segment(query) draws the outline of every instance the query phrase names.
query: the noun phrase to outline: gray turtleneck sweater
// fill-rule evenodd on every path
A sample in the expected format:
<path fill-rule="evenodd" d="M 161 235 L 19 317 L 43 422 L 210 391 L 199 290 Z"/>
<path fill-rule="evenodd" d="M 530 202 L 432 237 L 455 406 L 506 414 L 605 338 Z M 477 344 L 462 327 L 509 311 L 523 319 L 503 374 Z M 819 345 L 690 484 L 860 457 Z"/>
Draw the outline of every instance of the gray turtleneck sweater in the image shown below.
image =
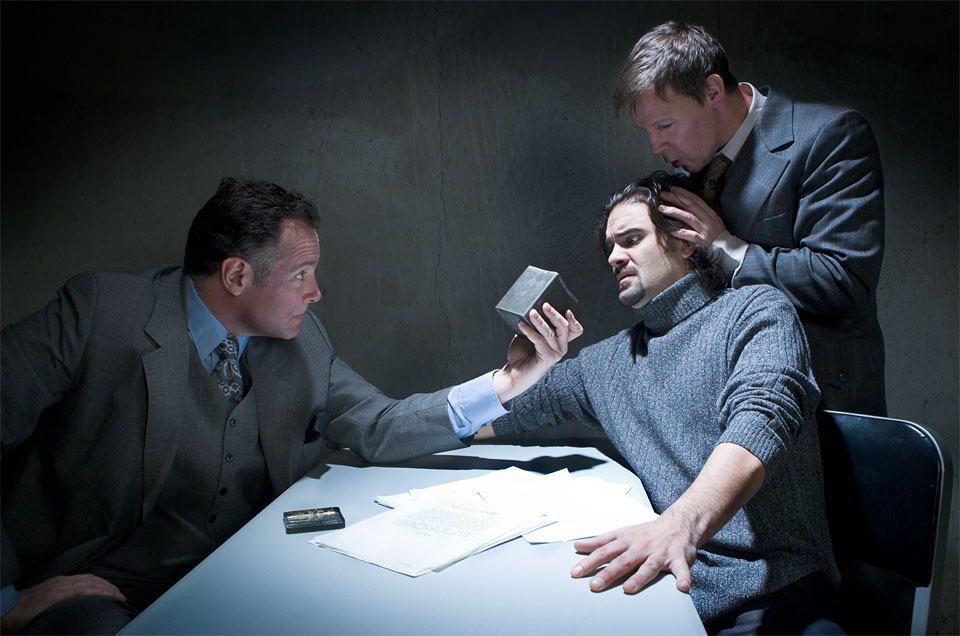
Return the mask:
<path fill-rule="evenodd" d="M 513 401 L 511 412 L 493 423 L 495 434 L 505 435 L 576 420 L 601 427 L 641 479 L 655 511 L 661 514 L 690 486 L 716 445 L 726 441 L 745 448 L 763 462 L 767 477 L 760 491 L 700 550 L 692 567 L 692 599 L 703 621 L 712 620 L 747 601 L 776 590 L 813 572 L 822 571 L 834 582 L 839 581 L 825 518 L 819 445 L 814 413 L 819 396 L 812 374 L 806 340 L 793 307 L 782 293 L 765 284 L 718 292 L 707 289 L 695 274 L 688 274 L 637 311 L 642 324 L 582 350 L 579 356 L 556 365 L 537 385 Z"/>

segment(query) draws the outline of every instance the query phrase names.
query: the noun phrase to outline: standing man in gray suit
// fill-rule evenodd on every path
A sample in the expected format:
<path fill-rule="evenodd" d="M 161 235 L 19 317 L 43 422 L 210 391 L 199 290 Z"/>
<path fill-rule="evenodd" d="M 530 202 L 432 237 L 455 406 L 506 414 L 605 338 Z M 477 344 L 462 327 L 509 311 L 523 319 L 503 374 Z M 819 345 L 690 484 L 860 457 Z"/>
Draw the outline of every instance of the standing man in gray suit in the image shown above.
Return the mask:
<path fill-rule="evenodd" d="M 389 462 L 464 446 L 479 427 L 507 411 L 502 406 L 534 383 L 583 331 L 570 311 L 565 318 L 548 305 L 529 316 L 536 329 L 520 323 L 526 339 L 514 338 L 505 367 L 453 388 L 396 400 L 384 396 L 336 356 L 324 327 L 307 306 L 321 298 L 314 272 L 319 260 L 318 214 L 312 203 L 269 182 L 226 179 L 194 219 L 188 235 L 183 268 L 171 266 L 140 272 L 83 274 L 68 281 L 47 308 L 2 330 L 3 616 L 0 628 L 4 633 L 114 633 L 330 452 L 324 440 L 346 445 L 368 460 Z"/>
<path fill-rule="evenodd" d="M 808 337 L 823 408 L 885 416 L 883 337 L 877 320 L 876 293 L 883 251 L 883 185 L 877 144 L 867 123 L 859 113 L 840 108 L 796 102 L 773 90 L 735 81 L 722 46 L 701 27 L 670 21 L 651 30 L 637 42 L 626 63 L 613 98 L 617 114 L 627 112 L 648 135 L 651 151 L 690 175 L 691 187 L 664 193 L 662 212 L 689 225 L 673 235 L 709 250 L 737 288 L 760 282 L 775 286 L 789 298 L 799 314 Z"/>

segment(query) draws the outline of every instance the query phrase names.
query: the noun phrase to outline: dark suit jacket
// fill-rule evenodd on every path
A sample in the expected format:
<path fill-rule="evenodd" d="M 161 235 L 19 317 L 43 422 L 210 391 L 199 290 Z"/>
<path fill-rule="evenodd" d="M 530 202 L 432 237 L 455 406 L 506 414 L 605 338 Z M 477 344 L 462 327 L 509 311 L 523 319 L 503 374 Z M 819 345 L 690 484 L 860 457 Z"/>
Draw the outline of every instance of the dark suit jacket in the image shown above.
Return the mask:
<path fill-rule="evenodd" d="M 19 583 L 26 586 L 54 575 L 77 573 L 129 535 L 151 512 L 174 460 L 181 431 L 200 415 L 185 411 L 185 385 L 192 344 L 187 329 L 180 268 L 169 267 L 135 273 L 87 273 L 71 279 L 45 309 L 2 331 L 3 573 L 3 587 L 22 575 Z M 307 311 L 296 339 L 250 338 L 243 358 L 257 393 L 259 438 L 275 497 L 326 456 L 324 437 L 343 443 L 371 461 L 393 461 L 464 446 L 453 432 L 446 411 L 446 390 L 396 401 L 386 397 L 336 357 L 324 328 L 315 315 Z"/>
<path fill-rule="evenodd" d="M 838 410 L 885 415 L 883 339 L 877 319 L 876 289 L 881 267 L 884 238 L 884 210 L 883 185 L 878 149 L 868 124 L 859 113 L 835 107 L 795 102 L 764 87 L 767 98 L 761 116 L 727 174 L 720 205 L 728 231 L 751 244 L 732 283 L 735 288 L 762 282 L 776 286 L 790 298 L 802 321 L 809 340 L 815 375 L 822 392 L 821 407 Z"/>

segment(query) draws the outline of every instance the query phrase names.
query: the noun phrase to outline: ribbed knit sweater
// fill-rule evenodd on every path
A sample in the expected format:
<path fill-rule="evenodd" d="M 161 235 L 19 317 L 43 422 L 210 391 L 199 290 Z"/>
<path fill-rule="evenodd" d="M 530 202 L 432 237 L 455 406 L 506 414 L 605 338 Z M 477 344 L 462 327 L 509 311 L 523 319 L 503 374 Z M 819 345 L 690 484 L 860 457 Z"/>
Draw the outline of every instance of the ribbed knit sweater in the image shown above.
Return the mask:
<path fill-rule="evenodd" d="M 747 601 L 787 585 L 810 573 L 823 570 L 831 581 L 838 581 L 824 510 L 819 444 L 814 413 L 819 396 L 812 374 L 806 340 L 793 307 L 782 293 L 764 284 L 719 292 L 707 289 L 696 274 L 689 274 L 638 310 L 641 324 L 582 350 L 578 356 L 554 366 L 538 384 L 513 401 L 511 413 L 494 422 L 494 432 L 502 436 L 574 420 L 601 427 L 641 479 L 655 511 L 661 514 L 689 487 L 718 443 L 732 442 L 748 450 L 765 464 L 765 482 L 757 494 L 699 551 L 692 567 L 691 597 L 703 621 L 709 621 Z"/>

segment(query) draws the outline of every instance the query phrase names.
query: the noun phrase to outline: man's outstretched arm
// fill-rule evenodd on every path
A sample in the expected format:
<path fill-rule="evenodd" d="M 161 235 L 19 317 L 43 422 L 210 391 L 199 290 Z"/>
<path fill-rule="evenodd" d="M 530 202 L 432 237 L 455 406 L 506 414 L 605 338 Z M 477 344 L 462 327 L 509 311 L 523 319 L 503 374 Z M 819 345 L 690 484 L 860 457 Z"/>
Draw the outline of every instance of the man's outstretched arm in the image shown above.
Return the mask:
<path fill-rule="evenodd" d="M 669 571 L 676 577 L 678 590 L 689 593 L 691 585 L 690 567 L 699 548 L 713 537 L 756 493 L 764 483 L 765 471 L 763 463 L 744 447 L 731 443 L 720 443 L 714 450 L 692 484 L 656 521 L 623 528 L 575 543 L 576 552 L 589 555 L 574 566 L 570 575 L 577 578 L 593 575 L 589 587 L 594 591 L 599 592 L 623 581 L 623 592 L 630 594 L 639 592 L 662 572 Z M 605 564 L 605 568 L 597 572 L 598 568 Z"/>

